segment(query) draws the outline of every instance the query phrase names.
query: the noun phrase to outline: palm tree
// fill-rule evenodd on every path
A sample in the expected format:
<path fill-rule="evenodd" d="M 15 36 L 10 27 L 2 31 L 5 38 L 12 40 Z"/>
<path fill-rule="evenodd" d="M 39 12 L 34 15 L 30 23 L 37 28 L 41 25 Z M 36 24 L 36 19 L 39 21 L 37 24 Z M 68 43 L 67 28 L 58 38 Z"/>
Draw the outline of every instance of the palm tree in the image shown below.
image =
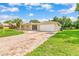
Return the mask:
<path fill-rule="evenodd" d="M 16 27 L 19 28 L 20 28 L 23 21 L 19 18 L 17 18 L 13 20 L 13 23 L 16 23 Z"/>
<path fill-rule="evenodd" d="M 76 9 L 75 10 L 78 14 L 79 17 L 79 3 L 76 4 Z"/>
<path fill-rule="evenodd" d="M 78 4 L 77 2 L 75 11 L 79 11 L 79 2 Z"/>

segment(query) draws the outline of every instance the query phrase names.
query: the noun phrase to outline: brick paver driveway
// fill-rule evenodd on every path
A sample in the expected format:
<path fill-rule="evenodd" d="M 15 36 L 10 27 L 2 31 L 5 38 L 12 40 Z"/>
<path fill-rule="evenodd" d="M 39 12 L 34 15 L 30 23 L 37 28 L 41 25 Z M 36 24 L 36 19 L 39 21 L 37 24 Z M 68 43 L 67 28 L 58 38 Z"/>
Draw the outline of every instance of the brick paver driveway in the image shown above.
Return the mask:
<path fill-rule="evenodd" d="M 30 52 L 41 44 L 47 40 L 50 35 L 51 37 L 51 33 L 43 32 L 29 31 L 25 31 L 25 33 L 20 35 L 12 36 L 0 38 L 0 55 L 3 56 L 21 56 L 25 54 L 26 53 Z M 52 35 L 54 35 L 53 33 Z"/>

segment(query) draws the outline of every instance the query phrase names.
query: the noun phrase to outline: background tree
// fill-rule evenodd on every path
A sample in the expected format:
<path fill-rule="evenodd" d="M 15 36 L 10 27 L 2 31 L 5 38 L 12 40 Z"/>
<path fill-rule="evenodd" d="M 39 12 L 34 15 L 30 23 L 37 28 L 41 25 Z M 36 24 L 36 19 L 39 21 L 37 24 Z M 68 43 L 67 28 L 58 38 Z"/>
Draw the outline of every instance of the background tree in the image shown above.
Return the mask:
<path fill-rule="evenodd" d="M 76 7 L 75 10 L 77 13 L 78 14 L 77 17 L 79 16 L 79 3 L 76 3 Z"/>
<path fill-rule="evenodd" d="M 12 24 L 14 22 L 11 20 L 8 20 L 4 21 L 4 23 Z"/>
<path fill-rule="evenodd" d="M 60 22 L 58 23 L 63 24 L 66 17 L 64 16 L 60 18 L 56 16 L 53 18 L 54 19 L 50 21 Z"/>
<path fill-rule="evenodd" d="M 53 20 L 51 21 L 55 21 L 58 22 L 59 18 L 57 16 L 53 17 Z"/>
<path fill-rule="evenodd" d="M 9 24 L 9 28 L 11 29 L 15 29 L 16 27 L 17 26 L 13 25 L 13 20 L 7 20 L 3 22 Z"/>
<path fill-rule="evenodd" d="M 52 21 L 55 21 L 60 23 L 61 25 L 61 30 L 65 29 L 64 28 L 64 24 L 66 17 L 64 16 L 61 18 L 57 18 L 59 17 L 55 16 Z"/>
<path fill-rule="evenodd" d="M 61 30 L 65 29 L 65 28 L 66 16 L 63 16 L 63 17 L 59 19 L 59 21 L 61 24 Z"/>
<path fill-rule="evenodd" d="M 13 20 L 13 23 L 16 23 L 16 27 L 19 28 L 20 28 L 21 25 L 23 21 L 21 20 L 23 19 L 17 18 Z"/>
<path fill-rule="evenodd" d="M 22 21 L 23 23 L 22 19 L 18 18 L 16 18 L 16 19 L 4 21 L 4 23 L 8 23 L 11 27 L 12 28 L 13 27 L 14 29 L 15 25 L 14 27 L 13 25 L 15 22 L 16 26 L 16 28 L 20 28 Z"/>
<path fill-rule="evenodd" d="M 72 22 L 70 18 L 66 18 L 64 21 L 64 25 L 63 23 L 65 29 L 70 29 L 72 25 Z"/>
<path fill-rule="evenodd" d="M 77 19 L 78 20 L 74 22 L 74 26 L 77 28 L 79 28 L 79 3 L 76 3 L 76 9 L 75 10 L 78 14 Z"/>
<path fill-rule="evenodd" d="M 79 11 L 79 2 L 78 4 L 77 2 L 75 11 Z"/>
<path fill-rule="evenodd" d="M 55 21 L 60 23 L 61 25 L 61 30 L 69 28 L 68 29 L 72 28 L 71 27 L 72 23 L 71 19 L 65 16 L 64 16 L 60 18 L 59 18 L 55 16 L 52 21 Z"/>
<path fill-rule="evenodd" d="M 40 23 L 40 21 L 36 20 L 30 20 L 29 23 Z"/>
<path fill-rule="evenodd" d="M 79 15 L 77 18 L 77 21 L 74 22 L 75 27 L 77 28 L 75 29 L 79 29 Z"/>

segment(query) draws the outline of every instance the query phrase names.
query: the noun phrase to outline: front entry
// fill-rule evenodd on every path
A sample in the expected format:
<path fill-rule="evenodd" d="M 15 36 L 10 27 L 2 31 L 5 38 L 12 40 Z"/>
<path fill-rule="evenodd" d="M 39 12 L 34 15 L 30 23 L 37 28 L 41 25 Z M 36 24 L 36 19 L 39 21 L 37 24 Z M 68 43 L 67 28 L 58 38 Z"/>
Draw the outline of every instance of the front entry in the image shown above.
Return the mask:
<path fill-rule="evenodd" d="M 32 30 L 37 30 L 37 25 L 32 25 Z"/>

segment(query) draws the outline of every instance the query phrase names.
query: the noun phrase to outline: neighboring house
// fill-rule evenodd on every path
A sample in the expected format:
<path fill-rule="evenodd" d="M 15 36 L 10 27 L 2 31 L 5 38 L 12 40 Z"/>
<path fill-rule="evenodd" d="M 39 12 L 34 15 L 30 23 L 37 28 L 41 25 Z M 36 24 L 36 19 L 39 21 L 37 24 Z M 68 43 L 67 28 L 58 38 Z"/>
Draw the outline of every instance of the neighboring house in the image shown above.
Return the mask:
<path fill-rule="evenodd" d="M 61 27 L 61 25 L 57 22 L 43 22 L 39 23 L 30 23 L 22 24 L 21 29 L 23 30 L 27 30 L 40 31 L 49 31 L 47 32 L 55 31 L 59 31 Z"/>
<path fill-rule="evenodd" d="M 11 26 L 8 24 L 3 24 L 3 28 L 9 28 Z"/>
<path fill-rule="evenodd" d="M 16 24 L 11 24 L 3 23 L 2 26 L 3 24 L 3 28 L 15 28 L 16 26 Z"/>

